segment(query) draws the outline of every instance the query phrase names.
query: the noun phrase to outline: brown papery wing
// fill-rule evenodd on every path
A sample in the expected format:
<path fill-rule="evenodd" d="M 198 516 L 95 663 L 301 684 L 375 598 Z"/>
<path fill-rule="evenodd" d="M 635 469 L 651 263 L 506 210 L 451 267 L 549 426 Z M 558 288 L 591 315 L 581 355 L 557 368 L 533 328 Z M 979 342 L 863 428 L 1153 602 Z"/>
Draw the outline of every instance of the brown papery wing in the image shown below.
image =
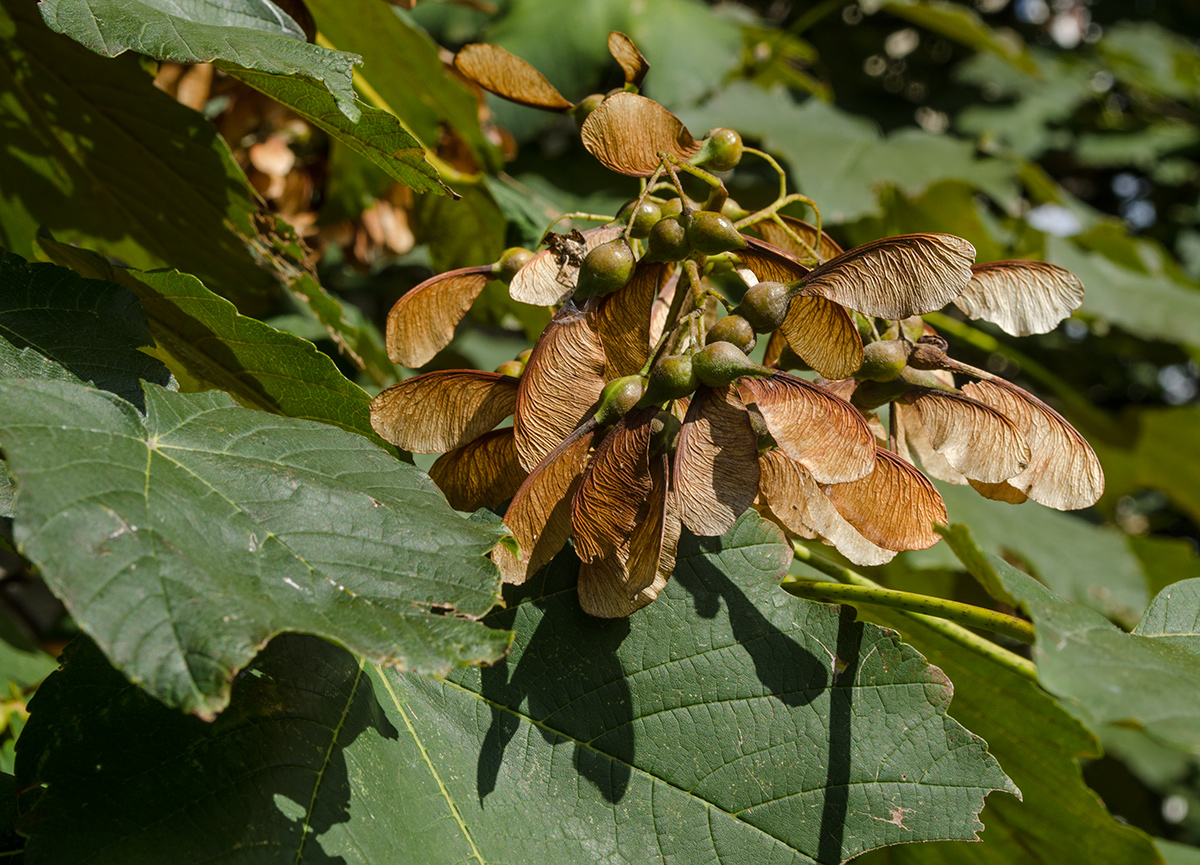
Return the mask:
<path fill-rule="evenodd" d="M 484 507 L 497 507 L 514 496 L 527 474 L 520 465 L 511 427 L 488 432 L 462 447 L 446 453 L 433 463 L 429 471 L 430 476 L 442 491 L 453 509 L 463 511 L 474 511 Z"/>
<path fill-rule="evenodd" d="M 761 282 L 773 282 L 790 283 L 805 277 L 810 273 L 810 269 L 789 252 L 765 241 L 746 236 L 746 247 L 732 253 L 740 262 L 743 267 L 751 272 Z"/>
<path fill-rule="evenodd" d="M 824 492 L 842 517 L 864 537 L 878 546 L 894 551 L 924 549 L 936 543 L 941 538 L 934 529 L 935 525 L 947 526 L 948 518 L 944 503 L 939 493 L 929 480 L 911 464 L 882 448 L 876 448 L 875 468 L 868 476 L 856 481 L 828 486 Z"/>
<path fill-rule="evenodd" d="M 626 83 L 638 87 L 650 69 L 650 65 L 630 37 L 619 31 L 611 31 L 607 41 L 609 52 L 622 68 Z"/>
<path fill-rule="evenodd" d="M 804 261 L 815 258 L 819 262 L 824 262 L 842 254 L 843 250 L 826 232 L 818 232 L 817 227 L 800 219 L 784 215 L 777 215 L 776 218 L 783 222 L 786 228 L 769 219 L 753 224 L 752 229 L 766 241 Z M 789 235 L 789 228 L 796 236 Z"/>
<path fill-rule="evenodd" d="M 678 438 L 673 470 L 675 492 L 682 522 L 696 535 L 717 536 L 725 533 L 757 496 L 759 475 L 757 438 L 745 408 L 733 386 L 719 388 L 700 387 L 691 399 Z"/>
<path fill-rule="evenodd" d="M 573 293 L 578 278 L 578 265 L 565 261 L 559 261 L 551 249 L 543 249 L 517 271 L 509 285 L 509 294 L 512 299 L 533 305 L 548 306 L 560 303 Z M 623 226 L 615 223 L 580 231 L 584 239 L 585 254 L 597 246 L 612 240 L 622 234 Z"/>
<path fill-rule="evenodd" d="M 917 388 L 906 398 L 916 409 L 932 448 L 946 458 L 951 466 L 966 477 L 986 483 L 996 483 L 1014 477 L 1025 469 L 1030 459 L 1030 447 L 1018 427 L 1002 413 L 988 405 L 956 392 Z"/>
<path fill-rule="evenodd" d="M 969 481 L 962 473 L 955 469 L 943 455 L 933 448 L 916 408 L 896 401 L 891 408 L 891 421 L 897 445 L 897 453 L 911 464 L 918 459 L 924 472 L 933 478 L 957 485 L 966 485 Z"/>
<path fill-rule="evenodd" d="M 1006 479 L 1009 486 L 1043 505 L 1062 510 L 1078 509 L 1094 504 L 1104 491 L 1104 477 L 1099 461 L 1089 444 L 1064 418 L 1036 397 L 1002 379 L 966 383 L 963 392 L 1001 412 L 1016 424 L 1030 443 L 1031 457 L 1023 471 Z M 993 497 L 1013 494 L 998 489 Z"/>
<path fill-rule="evenodd" d="M 661 579 L 664 584 L 673 571 L 677 545 L 681 531 L 681 524 L 670 486 L 670 467 L 668 454 L 664 453 L 650 459 L 652 489 L 648 501 L 647 517 L 636 526 L 631 538 L 626 593 L 632 598 L 652 587 Z M 659 589 L 654 589 L 655 596 Z"/>
<path fill-rule="evenodd" d="M 659 104 L 648 98 L 628 92 L 621 92 L 609 97 L 588 115 L 581 128 L 581 135 L 585 148 L 609 169 L 629 176 L 648 177 L 656 171 L 660 164 L 659 152 L 666 152 L 685 162 L 698 151 L 699 145 L 680 120 Z"/>
<path fill-rule="evenodd" d="M 769 377 L 747 377 L 739 380 L 738 389 L 746 405 L 754 403 L 779 447 L 789 456 L 804 466 L 820 483 L 839 483 L 861 478 L 870 472 L 874 463 L 874 438 L 861 414 L 850 404 L 826 390 L 800 378 L 786 373 L 776 373 Z"/>
<path fill-rule="evenodd" d="M 628 550 L 630 539 L 638 523 L 646 519 L 648 498 L 652 488 L 648 451 L 651 435 L 651 422 L 658 410 L 649 408 L 625 417 L 616 423 L 597 447 L 572 501 L 572 523 L 576 551 L 584 563 L 615 556 L 618 549 Z"/>
<path fill-rule="evenodd" d="M 973 275 L 964 292 L 953 302 L 970 318 L 991 321 L 1008 333 L 1018 337 L 1049 332 L 1081 305 L 1085 289 L 1078 277 L 1064 268 L 1044 262 L 1028 260 L 1008 260 L 975 265 L 972 269 Z"/>
<path fill-rule="evenodd" d="M 407 292 L 392 306 L 386 321 L 386 347 L 389 358 L 402 366 L 417 368 L 427 363 L 453 339 L 455 328 L 486 285 L 494 279 L 491 265 L 452 270 L 432 277 Z"/>
<path fill-rule="evenodd" d="M 655 300 L 673 268 L 663 263 L 639 263 L 631 280 L 625 287 L 604 297 L 599 301 L 595 319 L 606 360 L 605 378 L 609 380 L 638 373 L 649 357 L 650 343 L 651 311 Z"/>
<path fill-rule="evenodd" d="M 535 344 L 520 380 L 514 415 L 516 442 L 522 465 L 530 470 L 581 423 L 597 401 L 604 386 L 605 358 L 599 336 L 590 317 L 569 301 L 556 314 Z"/>
<path fill-rule="evenodd" d="M 527 62 L 496 45 L 477 43 L 464 46 L 455 56 L 454 65 L 465 76 L 486 90 L 515 103 L 539 109 L 562 112 L 572 108 L 573 104 L 559 93 L 542 74 Z"/>
<path fill-rule="evenodd" d="M 856 373 L 863 363 L 863 343 L 853 320 L 844 307 L 821 296 L 801 296 L 792 299 L 786 316 L 780 328 L 794 352 L 822 376 L 829 379 L 843 379 Z"/>
<path fill-rule="evenodd" d="M 385 389 L 370 402 L 371 425 L 384 440 L 415 453 L 442 453 L 465 445 L 491 429 L 514 411 L 519 387 L 517 379 L 498 373 L 473 370 L 445 370 L 418 375 Z"/>
<path fill-rule="evenodd" d="M 946 234 L 912 234 L 879 239 L 854 248 L 814 269 L 804 281 L 804 292 L 820 295 L 861 313 L 894 320 L 938 310 L 962 294 L 972 276 L 971 265 L 975 256 L 975 248 L 967 240 Z"/>

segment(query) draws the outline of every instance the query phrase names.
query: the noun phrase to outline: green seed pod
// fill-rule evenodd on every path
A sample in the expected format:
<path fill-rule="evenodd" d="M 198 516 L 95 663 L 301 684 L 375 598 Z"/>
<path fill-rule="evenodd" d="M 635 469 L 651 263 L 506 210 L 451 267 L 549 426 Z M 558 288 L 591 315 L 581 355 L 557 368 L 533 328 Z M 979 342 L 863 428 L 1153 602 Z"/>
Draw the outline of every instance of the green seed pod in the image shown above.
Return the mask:
<path fill-rule="evenodd" d="M 770 370 L 750 360 L 740 349 L 728 342 L 715 342 L 702 349 L 693 356 L 692 363 L 696 376 L 702 384 L 712 387 L 720 387 L 726 385 L 743 376 L 769 374 Z"/>
<path fill-rule="evenodd" d="M 786 317 L 791 299 L 791 290 L 786 284 L 775 282 L 761 282 L 748 289 L 735 312 L 747 320 L 756 332 L 767 333 L 779 328 Z"/>
<path fill-rule="evenodd" d="M 636 264 L 636 259 L 628 244 L 621 237 L 593 248 L 585 257 L 579 269 L 575 298 L 581 300 L 596 296 L 603 296 L 624 287 L 632 277 Z"/>
<path fill-rule="evenodd" d="M 510 360 L 502 363 L 496 368 L 495 372 L 515 378 L 519 378 L 524 370 L 524 364 L 516 360 Z"/>
<path fill-rule="evenodd" d="M 647 236 L 652 228 L 662 217 L 661 207 L 656 203 L 647 199 L 635 208 L 636 200 L 632 200 L 622 207 L 617 216 L 617 221 L 625 223 L 632 223 L 631 236 L 638 238 L 643 238 Z"/>
<path fill-rule="evenodd" d="M 752 350 L 756 343 L 754 330 L 746 319 L 738 315 L 729 315 L 719 320 L 708 332 L 706 336 L 706 345 L 721 341 L 731 343 L 744 352 L 748 352 Z"/>
<path fill-rule="evenodd" d="M 854 376 L 861 380 L 870 380 L 880 382 L 888 382 L 898 378 L 908 361 L 910 344 L 904 341 L 883 339 L 870 343 L 864 347 L 862 367 Z"/>
<path fill-rule="evenodd" d="M 585 97 L 578 103 L 569 112 L 575 121 L 580 128 L 586 119 L 604 100 L 604 94 L 594 93 Z"/>
<path fill-rule="evenodd" d="M 636 374 L 612 380 L 606 384 L 601 394 L 595 417 L 597 423 L 602 426 L 611 425 L 635 407 L 644 395 L 646 388 L 646 380 Z"/>
<path fill-rule="evenodd" d="M 669 199 L 660 205 L 660 209 L 662 217 L 680 217 L 683 211 L 683 199 L 675 198 Z"/>
<path fill-rule="evenodd" d="M 657 365 L 651 370 L 643 404 L 662 404 L 670 400 L 682 398 L 693 393 L 699 384 L 694 371 L 691 357 L 684 355 L 674 355 L 661 358 Z"/>
<path fill-rule="evenodd" d="M 653 226 L 648 237 L 648 250 L 643 259 L 649 262 L 660 261 L 678 261 L 686 257 L 691 251 L 687 231 L 678 217 L 664 217 Z"/>
<path fill-rule="evenodd" d="M 713 211 L 702 210 L 695 213 L 687 229 L 688 240 L 693 248 L 706 254 L 715 254 L 732 250 L 745 248 L 746 242 L 728 218 Z"/>
<path fill-rule="evenodd" d="M 505 250 L 493 267 L 493 271 L 497 279 L 509 284 L 517 272 L 534 257 L 534 253 L 527 249 L 519 247 L 513 247 Z"/>
<path fill-rule="evenodd" d="M 681 421 L 670 412 L 660 411 L 651 422 L 651 432 L 650 453 L 656 456 L 665 451 L 670 452 L 675 451 L 676 440 L 681 427 Z"/>
<path fill-rule="evenodd" d="M 690 161 L 694 164 L 712 171 L 721 172 L 732 170 L 740 161 L 743 154 L 744 146 L 740 134 L 730 128 L 716 128 L 711 131 L 701 144 L 701 148 Z"/>

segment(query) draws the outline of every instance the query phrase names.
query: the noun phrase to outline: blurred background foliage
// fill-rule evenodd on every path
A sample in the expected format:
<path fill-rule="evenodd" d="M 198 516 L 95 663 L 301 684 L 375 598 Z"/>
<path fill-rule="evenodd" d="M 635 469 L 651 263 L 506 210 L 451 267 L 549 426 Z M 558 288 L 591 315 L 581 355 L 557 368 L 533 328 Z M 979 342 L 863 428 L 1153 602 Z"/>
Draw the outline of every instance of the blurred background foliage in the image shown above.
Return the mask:
<path fill-rule="evenodd" d="M 976 0 L 972 3 L 913 0 L 702 3 L 697 0 L 576 0 L 566 21 L 560 4 L 549 0 L 419 2 L 410 11 L 367 0 L 315 0 L 288 10 L 338 48 L 341 23 L 373 15 L 373 41 L 352 45 L 365 58 L 354 79 L 365 103 L 395 110 L 432 152 L 443 179 L 462 199 L 410 192 L 355 150 L 256 90 L 208 65 L 155 67 L 158 88 L 212 119 L 255 190 L 288 224 L 274 227 L 269 252 L 319 276 L 320 284 L 241 304 L 277 327 L 314 340 L 372 393 L 409 373 L 387 362 L 379 337 L 388 309 L 401 294 L 438 270 L 492 262 L 507 245 L 535 245 L 556 217 L 571 211 L 611 214 L 636 191 L 636 181 L 610 174 L 583 150 L 572 119 L 527 110 L 474 91 L 445 67 L 454 50 L 474 40 L 497 43 L 533 64 L 570 100 L 621 85 L 621 73 L 604 46 L 610 29 L 629 33 L 652 65 L 643 91 L 675 112 L 697 136 L 721 124 L 782 160 L 798 190 L 817 200 L 826 227 L 845 247 L 890 234 L 940 230 L 970 239 L 983 261 L 1027 257 L 1052 261 L 1078 273 L 1088 290 L 1081 311 L 1050 334 L 1016 340 L 989 325 L 946 314 L 929 317 L 960 359 L 1011 379 L 1049 401 L 1091 440 L 1105 467 L 1108 490 L 1096 509 L 1068 516 L 1028 503 L 1015 508 L 941 485 L 953 521 L 969 523 L 981 546 L 1028 570 L 1060 593 L 1130 628 L 1160 588 L 1200 572 L 1200 221 L 1200 18 L 1189 0 Z M 1200 844 L 1200 761 L 1125 729 L 1103 735 L 1107 756 L 1088 765 L 1085 777 L 1116 815 L 1157 837 Z M 494 283 L 434 367 L 494 367 L 530 345 L 549 314 L 517 305 Z M 943 544 L 928 551 L 904 554 L 871 576 L 894 586 L 976 601 L 978 590 Z M 54 639 L 70 627 L 41 610 L 28 576 L 4 581 L 5 601 L 35 636 Z M 778 180 L 766 164 L 748 158 L 727 181 L 732 196 L 748 208 L 774 199 Z M 0 704 L 0 723 L 19 730 L 25 677 Z M 330 338 L 331 329 L 365 361 L 365 373 Z M 149 267 L 155 261 L 123 249 L 107 251 Z M 16 557 L 0 548 L 10 577 L 20 571 Z M 0 753 L 0 769 L 11 772 L 11 741 Z"/>

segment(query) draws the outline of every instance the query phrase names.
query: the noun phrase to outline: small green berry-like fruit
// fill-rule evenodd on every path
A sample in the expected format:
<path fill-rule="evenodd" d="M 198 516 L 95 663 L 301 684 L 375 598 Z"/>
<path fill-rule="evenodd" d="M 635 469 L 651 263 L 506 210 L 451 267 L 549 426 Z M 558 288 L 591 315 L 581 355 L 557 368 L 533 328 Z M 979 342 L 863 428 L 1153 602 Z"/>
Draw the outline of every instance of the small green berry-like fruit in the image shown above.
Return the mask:
<path fill-rule="evenodd" d="M 862 365 L 854 377 L 863 380 L 870 380 L 880 382 L 888 382 L 898 378 L 908 361 L 910 344 L 904 341 L 883 339 L 872 342 L 864 347 Z"/>
<path fill-rule="evenodd" d="M 648 250 L 643 259 L 649 261 L 677 261 L 686 257 L 691 251 L 687 231 L 678 217 L 664 217 L 653 226 L 648 237 Z"/>
<path fill-rule="evenodd" d="M 702 349 L 693 356 L 693 366 L 696 376 L 702 384 L 712 387 L 720 387 L 726 385 L 743 376 L 767 374 L 771 371 L 750 360 L 740 349 L 728 342 L 715 342 Z"/>
<path fill-rule="evenodd" d="M 778 329 L 786 318 L 791 298 L 791 292 L 787 285 L 777 282 L 761 282 L 747 290 L 735 312 L 746 319 L 757 333 L 767 333 Z"/>
<path fill-rule="evenodd" d="M 510 360 L 502 363 L 497 367 L 495 371 L 504 375 L 515 378 L 519 378 L 523 372 L 524 368 L 524 364 L 517 360 Z"/>
<path fill-rule="evenodd" d="M 633 274 L 637 260 L 628 244 L 621 237 L 597 246 L 586 254 L 579 271 L 575 297 L 580 300 L 608 294 L 626 286 Z"/>
<path fill-rule="evenodd" d="M 670 400 L 682 398 L 693 393 L 700 383 L 695 374 L 691 357 L 684 355 L 672 355 L 661 358 L 657 365 L 650 371 L 649 382 L 643 404 L 662 404 Z"/>
<path fill-rule="evenodd" d="M 754 330 L 746 319 L 738 315 L 729 315 L 717 321 L 715 325 L 709 330 L 706 336 L 706 344 L 724 341 L 732 344 L 744 352 L 752 350 L 756 342 Z"/>
<path fill-rule="evenodd" d="M 658 455 L 664 451 L 671 452 L 675 450 L 676 440 L 681 427 L 681 421 L 671 413 L 666 411 L 660 411 L 651 422 L 651 436 L 650 451 L 652 455 Z"/>
<path fill-rule="evenodd" d="M 645 200 L 635 208 L 636 199 L 627 203 L 619 212 L 617 218 L 618 222 L 627 223 L 632 222 L 631 235 L 636 238 L 643 238 L 649 235 L 651 229 L 662 217 L 661 207 L 653 201 Z"/>
<path fill-rule="evenodd" d="M 601 394 L 595 417 L 597 423 L 602 426 L 611 425 L 635 407 L 644 395 L 646 388 L 646 380 L 636 374 L 612 380 L 606 384 Z"/>
<path fill-rule="evenodd" d="M 714 171 L 720 172 L 732 170 L 740 162 L 744 149 L 742 138 L 736 131 L 728 128 L 717 128 L 712 130 L 701 144 L 701 148 L 691 160 L 693 164 Z"/>
<path fill-rule="evenodd" d="M 581 127 L 588 115 L 598 108 L 605 98 L 604 94 L 594 93 L 585 97 L 570 110 L 570 113 L 577 125 Z"/>
<path fill-rule="evenodd" d="M 493 267 L 493 271 L 497 279 L 501 280 L 506 284 L 510 283 L 517 272 L 534 257 L 534 253 L 527 249 L 519 247 L 513 247 L 505 250 Z"/>
<path fill-rule="evenodd" d="M 666 201 L 659 206 L 663 217 L 679 217 L 683 211 L 683 201 L 679 198 L 673 198 Z"/>
<path fill-rule="evenodd" d="M 692 247 L 706 254 L 716 254 L 736 249 L 743 249 L 747 243 L 728 218 L 719 213 L 704 210 L 695 213 L 687 231 L 688 239 Z"/>

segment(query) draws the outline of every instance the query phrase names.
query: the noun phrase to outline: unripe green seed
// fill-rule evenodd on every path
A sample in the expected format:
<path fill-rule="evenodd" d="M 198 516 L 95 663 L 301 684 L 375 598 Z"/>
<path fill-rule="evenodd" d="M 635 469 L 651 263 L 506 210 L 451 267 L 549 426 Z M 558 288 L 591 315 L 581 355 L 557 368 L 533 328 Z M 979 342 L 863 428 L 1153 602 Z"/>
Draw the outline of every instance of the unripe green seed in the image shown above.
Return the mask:
<path fill-rule="evenodd" d="M 571 109 L 570 113 L 577 125 L 581 127 L 586 118 L 604 101 L 604 94 L 594 93 L 585 97 Z"/>
<path fill-rule="evenodd" d="M 660 209 L 662 217 L 679 217 L 683 211 L 683 199 L 675 198 L 669 199 L 660 205 Z"/>
<path fill-rule="evenodd" d="M 519 247 L 513 247 L 505 250 L 493 267 L 493 271 L 497 279 L 501 280 L 506 284 L 510 283 L 517 272 L 534 257 L 534 253 L 527 249 Z"/>
<path fill-rule="evenodd" d="M 617 218 L 618 222 L 627 223 L 632 222 L 631 229 L 631 237 L 640 238 L 647 237 L 652 228 L 662 217 L 661 207 L 656 203 L 647 199 L 635 208 L 636 200 L 627 203 L 618 214 Z"/>
<path fill-rule="evenodd" d="M 627 243 L 621 237 L 593 248 L 585 257 L 579 269 L 575 298 L 579 300 L 605 295 L 624 287 L 632 277 L 636 264 L 636 258 Z"/>
<path fill-rule="evenodd" d="M 722 172 L 731 170 L 740 162 L 744 149 L 742 138 L 735 130 L 724 128 L 716 128 L 711 131 L 701 144 L 701 148 L 692 159 L 692 163 L 712 171 Z"/>
<path fill-rule="evenodd" d="M 510 360 L 502 363 L 494 370 L 498 373 L 512 377 L 518 378 L 522 375 L 524 368 L 524 364 L 516 360 Z"/>
<path fill-rule="evenodd" d="M 681 427 L 681 422 L 675 415 L 661 410 L 651 422 L 651 431 L 650 454 L 656 456 L 665 451 L 670 452 L 675 450 L 676 440 Z"/>
<path fill-rule="evenodd" d="M 646 380 L 636 374 L 616 379 L 607 383 L 602 391 L 595 417 L 598 424 L 604 426 L 613 424 L 636 406 L 646 391 Z"/>
<path fill-rule="evenodd" d="M 787 285 L 779 282 L 761 282 L 749 288 L 743 297 L 735 313 L 745 318 L 756 332 L 767 333 L 778 329 L 786 317 L 791 299 L 791 291 Z"/>
<path fill-rule="evenodd" d="M 728 342 L 715 342 L 702 349 L 693 356 L 692 363 L 696 376 L 702 384 L 712 387 L 720 387 L 726 385 L 743 376 L 769 374 L 770 370 L 750 360 L 740 349 Z"/>
<path fill-rule="evenodd" d="M 746 319 L 738 315 L 729 315 L 719 320 L 708 332 L 706 336 L 706 344 L 724 341 L 732 344 L 744 352 L 748 352 L 752 350 L 756 343 L 754 330 Z"/>
<path fill-rule="evenodd" d="M 870 343 L 864 347 L 862 365 L 855 376 L 861 380 L 870 380 L 878 382 L 888 382 L 897 378 L 908 363 L 910 344 L 904 341 L 883 339 Z"/>
<path fill-rule="evenodd" d="M 703 210 L 695 213 L 687 229 L 688 240 L 693 248 L 706 254 L 715 254 L 732 250 L 745 248 L 746 242 L 728 218 L 716 212 Z"/>
<path fill-rule="evenodd" d="M 643 404 L 660 404 L 687 396 L 694 392 L 699 383 L 694 371 L 691 357 L 683 355 L 672 355 L 661 358 L 657 365 L 650 371 L 649 382 Z"/>
<path fill-rule="evenodd" d="M 644 258 L 647 262 L 660 261 L 677 261 L 686 257 L 692 251 L 687 238 L 687 232 L 679 217 L 664 217 L 653 226 L 648 237 L 648 250 Z"/>

